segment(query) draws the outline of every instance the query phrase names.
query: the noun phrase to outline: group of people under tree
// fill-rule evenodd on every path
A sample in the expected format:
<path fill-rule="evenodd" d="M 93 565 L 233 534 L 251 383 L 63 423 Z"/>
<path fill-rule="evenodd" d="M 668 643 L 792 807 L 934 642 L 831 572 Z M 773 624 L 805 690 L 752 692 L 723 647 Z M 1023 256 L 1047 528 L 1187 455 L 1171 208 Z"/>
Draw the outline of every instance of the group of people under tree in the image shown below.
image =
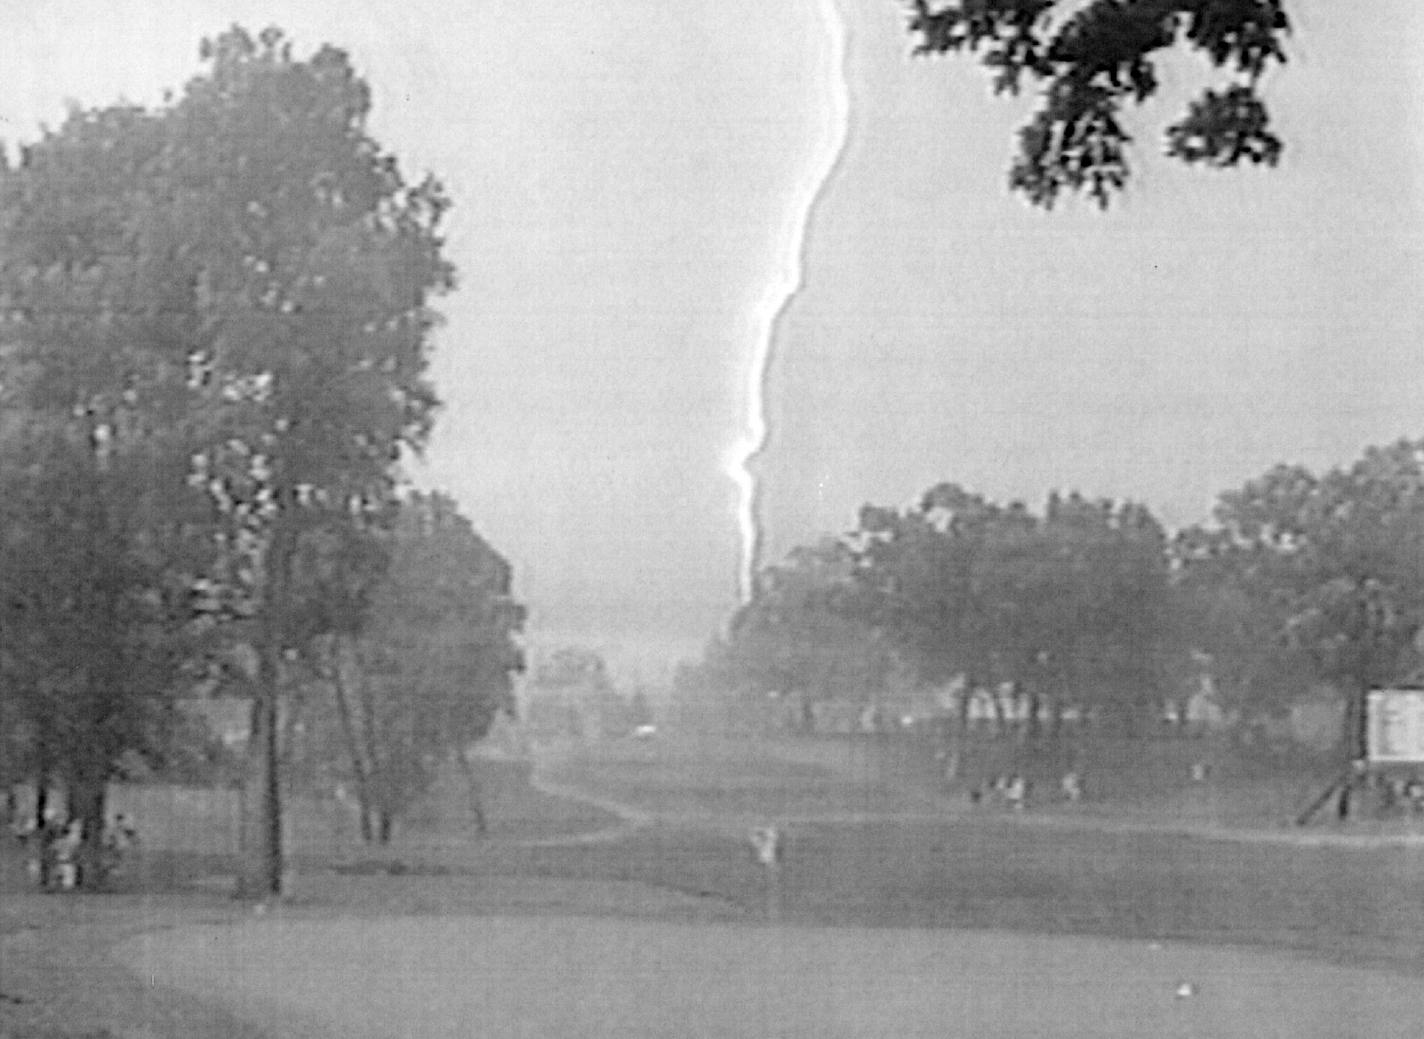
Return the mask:
<path fill-rule="evenodd" d="M 5 809 L 10 832 L 23 851 L 28 878 L 42 890 L 72 890 L 82 886 L 106 886 L 126 864 L 126 858 L 138 847 L 138 831 L 132 820 L 122 811 L 107 818 L 97 843 L 97 854 L 84 856 L 84 822 L 78 818 L 71 819 L 58 803 L 57 792 L 38 790 L 32 810 L 24 811 L 13 787 L 6 794 Z"/>

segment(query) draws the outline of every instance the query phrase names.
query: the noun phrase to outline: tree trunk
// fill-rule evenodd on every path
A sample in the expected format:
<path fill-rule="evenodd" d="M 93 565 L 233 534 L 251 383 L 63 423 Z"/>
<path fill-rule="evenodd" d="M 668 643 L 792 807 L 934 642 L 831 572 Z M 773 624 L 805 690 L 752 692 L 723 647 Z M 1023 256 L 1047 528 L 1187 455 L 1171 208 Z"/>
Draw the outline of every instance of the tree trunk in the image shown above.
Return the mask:
<path fill-rule="evenodd" d="M 36 881 L 41 889 L 47 889 L 52 881 L 51 870 L 52 860 L 49 845 L 52 836 L 48 817 L 51 809 L 49 787 L 51 780 L 49 760 L 42 740 L 41 747 L 41 757 L 36 778 L 35 814 L 31 834 L 28 839 L 34 843 L 33 860 L 37 867 Z"/>
<path fill-rule="evenodd" d="M 1368 684 L 1363 681 L 1356 681 L 1353 688 L 1347 692 L 1348 700 L 1343 714 L 1344 730 L 1343 744 L 1347 761 L 1348 772 L 1342 785 L 1337 806 L 1338 817 L 1343 821 L 1358 813 L 1358 805 L 1363 799 L 1368 772 L 1367 765 L 1368 748 L 1367 711 Z"/>
<path fill-rule="evenodd" d="M 41 769 L 36 780 L 36 794 L 34 808 L 34 828 L 37 833 L 46 826 L 49 809 L 49 776 L 46 769 Z"/>
<path fill-rule="evenodd" d="M 995 687 L 991 692 L 994 735 L 996 739 L 1002 738 L 1008 728 L 1008 720 L 1002 693 L 1000 687 Z"/>
<path fill-rule="evenodd" d="M 346 684 L 339 656 L 341 643 L 333 642 L 330 676 L 335 696 L 339 719 L 355 779 L 360 821 L 360 832 L 363 843 L 370 844 L 373 839 L 371 816 L 374 809 L 372 804 L 370 767 L 362 751 L 350 702 L 350 694 Z"/>
<path fill-rule="evenodd" d="M 456 752 L 456 759 L 465 777 L 469 795 L 471 809 L 475 819 L 476 834 L 482 837 L 487 835 L 487 820 L 483 804 L 481 787 L 472 762 L 469 759 L 467 748 L 462 745 Z"/>
<path fill-rule="evenodd" d="M 251 839 L 245 849 L 243 870 L 238 887 L 239 898 L 279 898 L 282 893 L 284 863 L 280 761 L 280 711 L 281 651 L 274 639 L 267 639 L 265 644 L 259 647 L 258 692 L 254 702 L 251 753 L 257 788 L 253 803 L 256 825 L 248 829 Z"/>
<path fill-rule="evenodd" d="M 102 776 L 71 774 L 68 779 L 70 820 L 79 822 L 82 828 L 82 841 L 76 854 L 75 863 L 77 869 L 76 888 L 94 888 L 100 882 L 106 817 L 106 782 Z"/>
<path fill-rule="evenodd" d="M 377 746 L 375 705 L 368 689 L 363 688 L 360 703 L 362 718 L 362 733 L 365 750 L 367 773 L 367 792 L 371 805 L 371 810 L 377 820 L 377 839 L 383 844 L 388 843 L 390 828 L 388 805 L 390 801 L 389 776 L 383 776 Z"/>
<path fill-rule="evenodd" d="M 1029 686 L 1025 700 L 1027 716 L 1024 720 L 1024 727 L 1027 741 L 1035 741 L 1041 736 L 1041 729 L 1039 714 L 1043 700 L 1036 683 Z"/>

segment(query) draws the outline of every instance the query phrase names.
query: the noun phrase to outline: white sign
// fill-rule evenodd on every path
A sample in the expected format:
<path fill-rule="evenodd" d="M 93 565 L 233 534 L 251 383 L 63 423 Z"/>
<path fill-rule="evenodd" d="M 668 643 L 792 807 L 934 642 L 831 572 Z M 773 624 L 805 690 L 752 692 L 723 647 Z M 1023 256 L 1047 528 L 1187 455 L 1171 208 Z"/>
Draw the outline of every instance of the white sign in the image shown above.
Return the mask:
<path fill-rule="evenodd" d="M 1370 762 L 1376 764 L 1424 764 L 1424 689 L 1371 690 L 1367 697 L 1367 755 Z"/>

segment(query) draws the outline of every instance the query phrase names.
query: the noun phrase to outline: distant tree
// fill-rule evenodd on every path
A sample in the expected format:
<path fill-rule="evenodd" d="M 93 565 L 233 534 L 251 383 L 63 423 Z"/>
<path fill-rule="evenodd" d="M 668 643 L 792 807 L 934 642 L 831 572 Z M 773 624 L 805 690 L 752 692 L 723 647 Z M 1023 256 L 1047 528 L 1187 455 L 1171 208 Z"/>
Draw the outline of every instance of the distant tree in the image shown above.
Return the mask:
<path fill-rule="evenodd" d="M 1424 441 L 1403 440 L 1384 447 L 1372 447 L 1354 464 L 1317 475 L 1302 467 L 1279 466 L 1220 499 L 1214 526 L 1184 532 L 1176 549 L 1185 578 L 1215 593 L 1218 603 L 1230 595 L 1246 605 L 1259 637 L 1244 645 L 1232 635 L 1219 636 L 1204 647 L 1227 667 L 1247 674 L 1261 669 L 1263 659 L 1291 659 L 1301 680 L 1295 694 L 1305 693 L 1308 680 L 1331 683 L 1349 694 L 1352 710 L 1348 740 L 1353 754 L 1361 755 L 1363 697 L 1370 688 L 1405 679 L 1421 665 L 1415 641 L 1424 623 Z"/>
<path fill-rule="evenodd" d="M 643 686 L 637 686 L 629 698 L 628 711 L 630 723 L 634 728 L 652 724 L 654 719 L 654 714 L 647 691 Z"/>
<path fill-rule="evenodd" d="M 628 701 L 618 690 L 602 653 L 588 646 L 568 645 L 557 649 L 538 660 L 528 687 L 528 720 L 533 728 L 545 734 L 578 737 L 619 735 L 631 731 L 632 724 Z"/>
<path fill-rule="evenodd" d="M 854 613 L 859 590 L 854 579 L 855 557 L 846 545 L 832 538 L 815 544 L 794 549 L 781 564 L 766 568 L 759 576 L 753 598 L 735 613 L 720 651 L 722 676 L 732 687 L 785 697 L 801 707 L 800 726 L 809 728 L 811 704 L 822 700 L 867 701 L 882 687 L 891 664 L 887 646 L 880 641 L 874 629 Z"/>
<path fill-rule="evenodd" d="M 1142 505 L 1051 496 L 1041 517 L 1020 503 L 1001 506 L 950 483 L 931 488 L 916 506 L 903 511 L 866 506 L 853 539 L 860 557 L 856 580 L 864 591 L 859 609 L 916 664 L 922 679 L 936 684 L 962 675 L 968 688 L 1011 683 L 1029 698 L 1031 732 L 1042 709 L 1056 717 L 1065 705 L 1092 709 L 1101 717 L 1133 728 L 1155 707 L 1173 647 L 1165 532 Z"/>
<path fill-rule="evenodd" d="M 538 662 L 533 680 L 537 686 L 546 689 L 572 689 L 589 690 L 599 694 L 611 690 L 612 684 L 606 661 L 601 653 L 587 647 L 570 645 L 558 648 Z"/>
<path fill-rule="evenodd" d="M 512 676 L 524 667 L 518 639 L 525 610 L 511 598 L 511 571 L 507 562 L 479 536 L 446 495 L 413 493 L 401 504 L 389 569 L 372 593 L 369 615 L 359 632 L 334 637 L 328 645 L 325 672 L 331 684 L 337 740 L 344 749 L 342 772 L 353 781 L 361 808 L 363 837 L 387 841 L 394 821 L 434 783 L 443 765 L 458 764 L 468 782 L 478 830 L 485 830 L 484 810 L 467 752 L 486 735 L 499 712 L 514 713 Z"/>
<path fill-rule="evenodd" d="M 1175 597 L 1172 593 L 1166 531 L 1145 506 L 1133 502 L 1091 501 L 1074 494 L 1050 496 L 1041 525 L 1043 546 L 1053 578 L 1048 585 L 1030 592 L 1026 600 L 1039 603 L 1047 616 L 1038 659 L 1041 668 L 1072 701 L 1134 731 L 1159 716 L 1163 699 L 1185 657 Z"/>
<path fill-rule="evenodd" d="M 909 33 L 918 37 L 915 54 L 967 53 L 976 55 L 992 75 L 994 93 L 1017 94 L 1027 82 L 1039 86 L 1042 100 L 1035 115 L 1019 132 L 1019 149 L 1009 174 L 1010 186 L 1034 204 L 1050 209 L 1063 191 L 1084 191 L 1103 208 L 1130 177 L 1127 151 L 1132 139 L 1120 121 L 1124 105 L 1142 103 L 1156 94 L 1159 86 L 1156 63 L 1161 54 L 1178 46 L 1198 53 L 1231 76 L 1223 86 L 1206 89 L 1165 132 L 1165 153 L 1184 162 L 1222 168 L 1248 163 L 1275 165 L 1283 149 L 1258 90 L 1261 77 L 1272 65 L 1286 62 L 1283 42 L 1290 28 L 1283 0 L 907 0 Z"/>

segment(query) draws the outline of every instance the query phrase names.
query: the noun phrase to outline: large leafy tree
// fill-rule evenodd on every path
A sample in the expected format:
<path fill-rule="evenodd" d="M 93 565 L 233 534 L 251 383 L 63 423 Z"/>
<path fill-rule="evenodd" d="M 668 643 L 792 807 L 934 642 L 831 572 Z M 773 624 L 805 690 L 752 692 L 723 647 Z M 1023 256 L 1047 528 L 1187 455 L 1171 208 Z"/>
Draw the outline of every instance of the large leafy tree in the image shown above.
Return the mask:
<path fill-rule="evenodd" d="M 1159 91 L 1158 61 L 1174 47 L 1196 52 L 1224 74 L 1222 83 L 1206 88 L 1165 131 L 1165 153 L 1184 162 L 1225 169 L 1245 163 L 1274 165 L 1283 151 L 1258 88 L 1262 75 L 1286 60 L 1283 42 L 1290 26 L 1282 0 L 986 0 L 907 0 L 910 33 L 917 38 L 916 54 L 970 53 L 992 74 L 994 93 L 1016 94 L 1028 84 L 1040 90 L 1039 108 L 1019 133 L 1018 151 L 1009 173 L 1010 186 L 1033 203 L 1050 209 L 1064 191 L 1085 192 L 1104 208 L 1129 178 L 1128 149 L 1132 138 L 1121 122 L 1124 107 L 1141 104 Z"/>
<path fill-rule="evenodd" d="M 249 889 L 279 893 L 283 867 L 277 754 L 279 702 L 301 655 L 320 635 L 358 629 L 369 594 L 385 564 L 382 534 L 394 517 L 401 456 L 424 444 L 437 402 L 424 374 L 435 316 L 429 302 L 453 284 L 438 227 L 449 203 L 437 181 L 406 182 L 397 161 L 366 132 L 371 93 L 341 51 L 327 46 L 301 60 L 278 29 L 253 36 L 236 27 L 203 45 L 204 70 L 174 99 L 152 112 L 123 107 L 75 114 L 59 134 L 24 152 L 19 170 L 5 176 L 6 386 L 23 385 L 28 406 L 50 415 L 68 442 L 89 450 L 89 467 L 117 466 L 127 444 L 156 445 L 161 431 L 180 430 L 179 471 L 152 472 L 147 485 L 176 504 L 189 489 L 203 496 L 209 536 L 202 541 L 219 559 L 203 567 L 203 605 L 255 650 L 258 745 L 265 753 L 262 836 L 244 880 Z"/>
<path fill-rule="evenodd" d="M 473 528 L 446 495 L 413 494 L 401 503 L 388 570 L 372 590 L 369 617 L 358 633 L 334 636 L 326 648 L 326 671 L 334 697 L 325 726 L 344 751 L 338 771 L 356 787 L 365 838 L 388 840 L 394 820 L 434 783 L 443 765 L 458 764 L 470 780 L 477 825 L 483 831 L 484 817 L 467 751 L 487 734 L 499 712 L 514 712 L 512 678 L 524 665 L 517 638 L 526 612 L 511 596 L 511 567 Z"/>
<path fill-rule="evenodd" d="M 865 620 L 857 616 L 854 608 L 860 592 L 855 580 L 856 557 L 843 542 L 827 538 L 817 544 L 794 549 L 781 564 L 765 569 L 759 576 L 754 597 L 737 611 L 719 648 L 722 679 L 734 688 L 788 696 L 803 708 L 802 722 L 808 722 L 811 703 L 831 699 L 863 701 L 882 686 L 892 665 L 889 648 Z"/>
<path fill-rule="evenodd" d="M 93 861 L 103 827 L 105 783 L 131 751 L 154 756 L 166 747 L 175 690 L 186 658 L 192 581 L 211 561 L 210 544 L 199 536 L 207 510 L 186 477 L 197 434 L 187 406 L 186 348 L 195 325 L 164 218 L 149 191 L 163 149 L 157 119 L 131 107 L 73 113 L 62 125 L 22 151 L 14 167 L 0 170 L 0 574 L 0 706 L 15 753 L 9 765 L 45 785 L 57 779 L 68 792 L 70 813 L 85 824 L 84 860 Z"/>
<path fill-rule="evenodd" d="M 368 594 L 384 565 L 380 534 L 393 521 L 401 455 L 424 444 L 437 402 L 425 374 L 435 316 L 429 302 L 454 282 L 438 228 L 449 203 L 437 181 L 406 182 L 396 160 L 366 132 L 371 92 L 341 51 L 327 46 L 300 60 L 280 31 L 268 29 L 257 37 L 235 28 L 203 46 L 207 67 L 162 116 L 165 147 L 158 201 L 180 226 L 183 256 L 200 324 L 189 351 L 190 383 L 212 425 L 194 477 L 211 494 L 229 567 L 221 583 L 234 613 L 246 618 L 258 660 L 259 738 L 266 757 L 262 854 L 248 882 L 274 893 L 281 889 L 280 791 L 276 775 L 278 705 L 293 661 L 323 634 L 357 629 Z"/>
<path fill-rule="evenodd" d="M 856 607 L 915 662 L 923 679 L 936 683 L 962 674 L 969 686 L 1011 683 L 1030 696 L 1036 721 L 1040 706 L 1055 714 L 1063 706 L 1092 707 L 1102 718 L 1134 726 L 1154 705 L 1175 652 L 1165 533 L 1145 508 L 1132 503 L 1092 502 L 1075 495 L 1050 497 L 1041 516 L 1019 503 L 999 505 L 950 483 L 932 487 L 915 507 L 901 511 L 867 506 L 853 539 L 862 560 L 856 578 L 864 591 Z"/>
<path fill-rule="evenodd" d="M 1363 695 L 1369 688 L 1407 679 L 1421 664 L 1415 639 L 1424 623 L 1424 442 L 1403 440 L 1387 446 L 1370 448 L 1355 463 L 1319 475 L 1299 466 L 1279 466 L 1220 498 L 1213 526 L 1184 532 L 1177 547 L 1183 579 L 1249 616 L 1261 636 L 1246 643 L 1218 627 L 1203 627 L 1203 633 L 1217 636 L 1205 646 L 1226 672 L 1254 679 L 1274 660 L 1288 663 L 1276 669 L 1299 677 L 1295 690 L 1274 689 L 1268 681 L 1254 680 L 1241 691 L 1272 705 L 1304 692 L 1311 681 L 1332 683 L 1349 694 L 1353 709 L 1349 735 L 1352 754 L 1361 754 Z"/>
<path fill-rule="evenodd" d="M 939 683 L 963 673 L 971 683 L 991 681 L 993 668 L 986 602 L 974 579 L 975 567 L 1000 513 L 998 506 L 953 484 L 940 484 L 926 492 L 917 506 L 903 510 L 873 506 L 863 508 L 853 542 L 862 563 L 855 574 L 862 593 L 856 605 L 873 627 L 887 633 L 914 661 L 923 679 Z"/>

